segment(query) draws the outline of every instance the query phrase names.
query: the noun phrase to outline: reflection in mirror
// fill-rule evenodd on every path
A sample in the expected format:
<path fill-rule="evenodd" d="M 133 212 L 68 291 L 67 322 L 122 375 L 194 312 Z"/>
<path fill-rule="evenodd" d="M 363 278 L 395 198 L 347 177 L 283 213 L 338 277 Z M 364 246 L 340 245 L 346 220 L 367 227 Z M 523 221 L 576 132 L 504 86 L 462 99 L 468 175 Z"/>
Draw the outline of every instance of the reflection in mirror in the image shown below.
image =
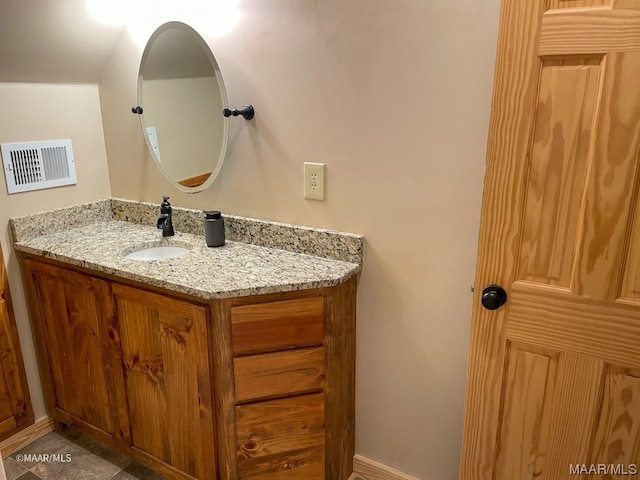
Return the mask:
<path fill-rule="evenodd" d="M 178 189 L 187 192 L 198 192 L 211 185 L 219 173 L 226 153 L 228 134 L 228 124 L 222 113 L 227 101 L 225 89 L 218 65 L 207 44 L 198 33 L 186 24 L 178 22 L 170 22 L 161 26 L 152 34 L 143 53 L 138 80 L 138 100 L 143 109 L 141 120 L 142 128 L 150 154 L 163 175 Z"/>

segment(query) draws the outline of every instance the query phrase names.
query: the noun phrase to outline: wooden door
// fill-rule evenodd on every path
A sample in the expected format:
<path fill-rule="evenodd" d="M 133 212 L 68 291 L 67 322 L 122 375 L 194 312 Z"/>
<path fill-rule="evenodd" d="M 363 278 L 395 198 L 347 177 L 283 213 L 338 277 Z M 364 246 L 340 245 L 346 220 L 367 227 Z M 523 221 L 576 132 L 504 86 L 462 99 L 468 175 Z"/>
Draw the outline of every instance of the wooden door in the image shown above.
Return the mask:
<path fill-rule="evenodd" d="M 112 287 L 115 296 L 124 367 L 126 391 L 130 418 L 132 446 L 139 452 L 198 479 L 211 480 L 216 479 L 214 435 L 213 386 L 209 355 L 209 346 L 211 335 L 206 308 L 192 303 L 114 283 Z"/>
<path fill-rule="evenodd" d="M 18 335 L 10 295 L 7 275 L 1 247 L 0 248 L 0 440 L 9 436 L 17 429 L 33 423 L 34 419 L 26 378 Z"/>
<path fill-rule="evenodd" d="M 639 203 L 640 101 L 640 0 L 503 0 L 480 232 L 460 480 L 498 480 L 602 478 L 637 478 L 631 474 L 640 468 L 640 207 Z M 482 288 L 489 284 L 501 284 L 508 292 L 507 304 L 495 311 L 484 309 L 480 302 Z"/>
<path fill-rule="evenodd" d="M 124 409 L 121 360 L 117 349 L 111 343 L 118 340 L 109 283 L 86 274 L 38 262 L 27 260 L 24 264 L 35 327 L 42 359 L 42 368 L 48 371 L 45 382 L 50 413 L 57 421 L 81 426 L 103 439 L 126 438 L 126 413 Z"/>

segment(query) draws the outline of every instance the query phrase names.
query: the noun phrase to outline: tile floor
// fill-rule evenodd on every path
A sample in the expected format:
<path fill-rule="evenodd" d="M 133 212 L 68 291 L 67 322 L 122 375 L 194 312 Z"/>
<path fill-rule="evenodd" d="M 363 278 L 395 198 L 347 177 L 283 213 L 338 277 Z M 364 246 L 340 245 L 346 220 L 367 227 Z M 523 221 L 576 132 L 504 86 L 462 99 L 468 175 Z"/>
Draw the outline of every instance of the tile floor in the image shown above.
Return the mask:
<path fill-rule="evenodd" d="M 61 433 L 52 432 L 22 449 L 4 460 L 4 465 L 8 480 L 166 480 L 164 477 L 150 470 L 127 457 L 104 446 L 73 430 L 67 430 Z M 40 458 L 25 458 L 25 455 L 36 455 Z M 49 455 L 49 461 L 45 461 L 44 455 Z"/>

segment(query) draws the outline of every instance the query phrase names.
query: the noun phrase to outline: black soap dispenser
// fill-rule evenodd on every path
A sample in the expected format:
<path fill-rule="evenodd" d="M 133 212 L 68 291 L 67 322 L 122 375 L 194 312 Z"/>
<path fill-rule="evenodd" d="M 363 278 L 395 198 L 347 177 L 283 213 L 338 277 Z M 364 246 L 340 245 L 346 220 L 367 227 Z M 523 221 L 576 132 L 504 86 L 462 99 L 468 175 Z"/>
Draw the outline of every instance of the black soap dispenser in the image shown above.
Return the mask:
<path fill-rule="evenodd" d="M 224 220 L 220 211 L 204 211 L 205 215 L 204 225 L 205 235 L 205 241 L 208 247 L 219 247 L 225 245 L 225 237 Z"/>

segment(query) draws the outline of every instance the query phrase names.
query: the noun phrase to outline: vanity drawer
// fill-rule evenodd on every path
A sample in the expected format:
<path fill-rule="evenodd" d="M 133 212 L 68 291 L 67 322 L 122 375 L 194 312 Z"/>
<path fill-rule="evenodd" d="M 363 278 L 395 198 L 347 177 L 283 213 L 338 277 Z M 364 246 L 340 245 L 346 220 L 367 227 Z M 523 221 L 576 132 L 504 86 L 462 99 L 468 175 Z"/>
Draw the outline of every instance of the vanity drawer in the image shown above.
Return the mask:
<path fill-rule="evenodd" d="M 312 347 L 272 353 L 238 357 L 234 359 L 235 385 L 236 399 L 238 403 L 263 399 L 281 397 L 321 390 L 324 385 L 325 360 L 324 347 Z"/>
<path fill-rule="evenodd" d="M 318 345 L 322 344 L 324 333 L 324 297 L 311 297 L 266 303 L 237 306 L 231 308 L 233 353 L 239 355 Z"/>
<path fill-rule="evenodd" d="M 237 443 L 238 470 L 240 479 L 317 480 L 324 480 L 324 446 L 325 442 L 324 419 L 324 394 L 318 393 L 236 407 Z"/>

